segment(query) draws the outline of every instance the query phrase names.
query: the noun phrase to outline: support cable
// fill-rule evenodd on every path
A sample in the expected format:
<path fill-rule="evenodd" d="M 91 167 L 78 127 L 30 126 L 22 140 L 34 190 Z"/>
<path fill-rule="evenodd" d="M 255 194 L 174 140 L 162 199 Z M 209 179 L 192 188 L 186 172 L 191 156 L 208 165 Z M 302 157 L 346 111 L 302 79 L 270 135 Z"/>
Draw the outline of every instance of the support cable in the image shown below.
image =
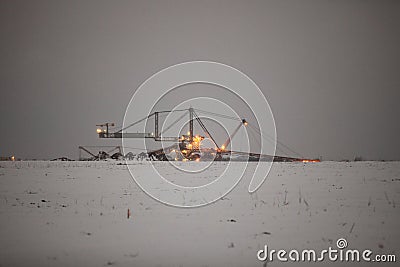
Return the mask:
<path fill-rule="evenodd" d="M 235 117 L 222 114 L 215 113 L 211 112 L 198 109 L 194 109 L 200 113 L 202 113 L 215 116 L 218 117 L 229 119 L 240 121 L 242 120 L 242 119 Z"/>
<path fill-rule="evenodd" d="M 160 136 L 170 129 L 171 128 L 182 119 L 188 114 L 184 113 L 180 116 L 180 117 L 173 122 L 160 133 Z"/>
<path fill-rule="evenodd" d="M 269 135 L 263 131 L 258 129 L 254 126 L 250 124 L 250 128 L 251 126 L 255 131 L 259 133 L 261 137 L 265 136 L 266 137 L 271 141 L 274 142 L 274 139 Z M 300 157 L 304 157 L 303 156 L 292 149 L 286 145 L 276 139 L 277 144 L 278 144 L 285 148 L 292 153 Z M 279 150 L 281 150 L 283 152 L 280 148 Z"/>
<path fill-rule="evenodd" d="M 199 117 L 195 111 L 193 111 L 193 115 L 194 114 L 196 119 L 208 137 L 214 142 L 215 146 L 219 149 L 219 147 L 217 143 L 213 137 L 211 135 Z"/>

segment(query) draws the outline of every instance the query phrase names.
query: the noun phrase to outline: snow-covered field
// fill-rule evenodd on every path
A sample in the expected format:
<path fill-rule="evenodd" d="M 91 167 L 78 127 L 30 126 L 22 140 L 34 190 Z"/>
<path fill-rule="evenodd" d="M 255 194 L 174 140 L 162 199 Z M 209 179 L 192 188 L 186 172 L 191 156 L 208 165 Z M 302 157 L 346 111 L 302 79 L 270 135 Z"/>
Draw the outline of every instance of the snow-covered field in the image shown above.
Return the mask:
<path fill-rule="evenodd" d="M 302 249 L 324 250 L 331 246 L 336 248 L 336 239 L 346 238 L 349 248 L 372 250 L 374 254 L 396 254 L 398 263 L 400 256 L 400 162 L 352 162 L 348 163 L 328 162 L 307 164 L 299 163 L 274 163 L 266 181 L 256 193 L 250 195 L 247 191 L 249 180 L 244 180 L 227 196 L 213 204 L 200 208 L 189 209 L 169 207 L 156 201 L 141 191 L 131 178 L 126 166 L 113 162 L 0 162 L 0 266 L 229 266 L 308 266 L 310 263 L 284 263 L 276 261 L 264 263 L 257 259 L 257 251 L 267 245 L 271 249 Z M 349 266 L 351 263 L 325 261 L 311 265 Z M 144 172 L 150 167 L 148 162 L 136 162 L 134 167 Z M 395 263 L 363 263 L 359 266 L 396 266 Z M 211 167 L 217 171 L 225 167 L 226 162 L 216 162 Z M 156 162 L 162 170 L 167 162 Z M 127 218 L 128 208 L 131 212 L 131 217 Z"/>

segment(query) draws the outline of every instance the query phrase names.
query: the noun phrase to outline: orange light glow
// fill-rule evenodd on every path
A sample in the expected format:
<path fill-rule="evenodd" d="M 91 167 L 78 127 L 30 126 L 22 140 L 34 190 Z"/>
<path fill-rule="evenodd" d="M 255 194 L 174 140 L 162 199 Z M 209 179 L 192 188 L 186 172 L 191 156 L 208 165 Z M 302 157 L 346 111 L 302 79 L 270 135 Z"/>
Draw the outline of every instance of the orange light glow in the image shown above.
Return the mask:
<path fill-rule="evenodd" d="M 303 159 L 302 162 L 305 163 L 313 163 L 320 162 L 320 160 L 318 159 Z"/>
<path fill-rule="evenodd" d="M 98 128 L 97 131 L 98 134 L 102 132 L 102 129 Z"/>
<path fill-rule="evenodd" d="M 196 162 L 200 162 L 200 158 L 196 158 L 195 162 L 196 160 Z"/>

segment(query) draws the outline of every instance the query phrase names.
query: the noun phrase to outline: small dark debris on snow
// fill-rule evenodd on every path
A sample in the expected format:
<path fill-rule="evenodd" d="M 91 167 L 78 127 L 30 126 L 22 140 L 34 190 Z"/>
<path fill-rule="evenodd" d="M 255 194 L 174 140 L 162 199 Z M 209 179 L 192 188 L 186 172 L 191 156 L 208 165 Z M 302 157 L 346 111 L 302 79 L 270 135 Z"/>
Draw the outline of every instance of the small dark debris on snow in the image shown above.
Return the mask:
<path fill-rule="evenodd" d="M 271 235 L 271 233 L 269 232 L 264 231 L 263 233 L 262 231 L 262 234 L 267 235 Z"/>
<path fill-rule="evenodd" d="M 233 223 L 237 222 L 237 221 L 233 219 L 229 219 L 226 221 L 230 222 L 234 222 Z"/>
<path fill-rule="evenodd" d="M 350 232 L 351 234 L 354 228 L 355 224 L 355 223 L 353 223 L 350 230 Z"/>
<path fill-rule="evenodd" d="M 234 248 L 234 244 L 235 243 L 231 242 L 228 247 L 229 248 Z"/>

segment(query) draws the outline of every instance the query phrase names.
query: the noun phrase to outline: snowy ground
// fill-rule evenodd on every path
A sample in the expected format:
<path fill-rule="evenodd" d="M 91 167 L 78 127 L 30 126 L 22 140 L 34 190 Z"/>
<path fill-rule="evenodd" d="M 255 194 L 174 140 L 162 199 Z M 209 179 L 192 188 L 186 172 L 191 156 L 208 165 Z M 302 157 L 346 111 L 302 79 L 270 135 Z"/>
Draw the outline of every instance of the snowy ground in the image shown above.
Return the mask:
<path fill-rule="evenodd" d="M 247 191 L 248 181 L 243 181 L 223 199 L 206 207 L 190 209 L 168 207 L 154 200 L 141 191 L 131 178 L 126 166 L 119 165 L 115 162 L 1 162 L 0 167 L 0 266 L 208 266 L 307 266 L 311 264 L 301 263 L 261 262 L 256 258 L 257 251 L 267 245 L 271 249 L 311 249 L 320 250 L 335 247 L 337 238 L 346 238 L 350 248 L 369 249 L 376 254 L 397 254 L 397 263 L 400 259 L 400 162 L 368 162 L 348 163 L 326 162 L 309 164 L 297 163 L 274 163 L 268 179 L 257 192 L 251 195 Z M 359 266 L 396 266 L 395 263 L 364 263 Z M 334 266 L 350 266 L 350 263 L 339 262 L 333 263 L 326 260 L 323 264 Z M 138 162 L 135 167 L 144 171 L 151 166 Z M 211 166 L 217 170 L 224 167 L 224 161 Z M 132 212 L 132 217 L 127 218 L 128 207 Z M 313 263 L 310 265 L 319 266 L 323 263 Z M 158 162 L 162 168 L 166 162 Z"/>

